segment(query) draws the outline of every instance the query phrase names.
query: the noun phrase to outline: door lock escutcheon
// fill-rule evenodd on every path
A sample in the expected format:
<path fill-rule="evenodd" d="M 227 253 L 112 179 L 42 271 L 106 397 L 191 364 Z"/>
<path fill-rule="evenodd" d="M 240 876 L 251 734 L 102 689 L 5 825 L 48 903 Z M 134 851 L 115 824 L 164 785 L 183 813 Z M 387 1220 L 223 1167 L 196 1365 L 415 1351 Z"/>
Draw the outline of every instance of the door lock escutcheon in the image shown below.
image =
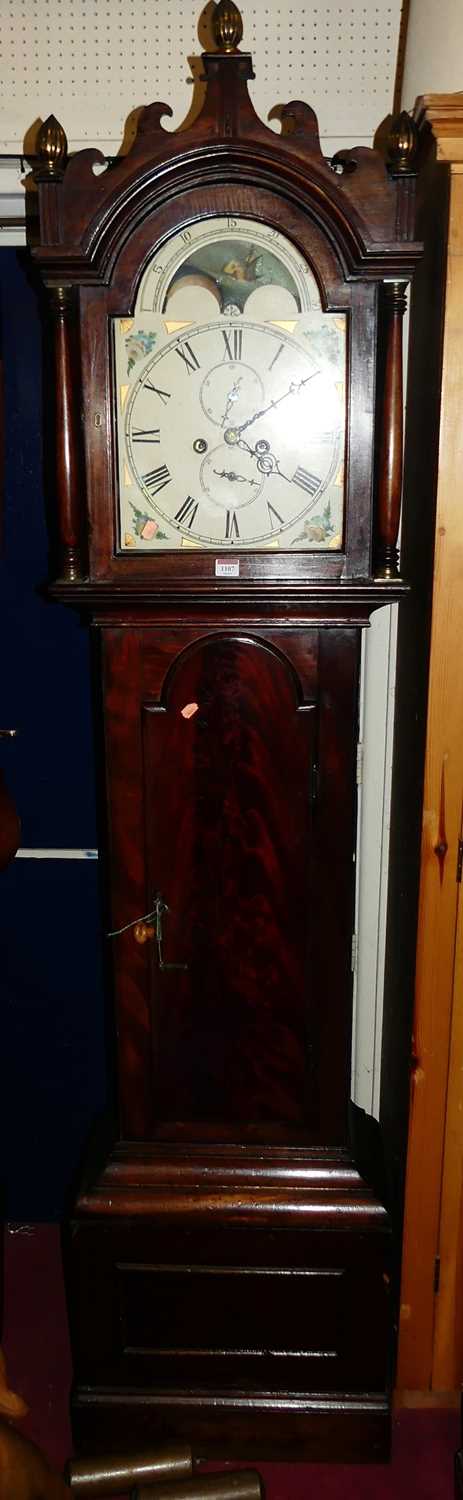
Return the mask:
<path fill-rule="evenodd" d="M 186 971 L 189 966 L 185 963 L 164 961 L 162 948 L 163 940 L 163 918 L 165 914 L 169 912 L 169 907 L 159 894 L 156 897 L 154 908 L 155 922 L 155 935 L 157 947 L 159 969 L 163 971 L 170 970 L 177 970 Z"/>
<path fill-rule="evenodd" d="M 163 971 L 172 970 L 186 971 L 189 965 L 185 963 L 165 961 L 163 957 L 163 916 L 169 912 L 169 907 L 160 894 L 155 897 L 153 909 L 149 912 L 118 929 L 108 933 L 109 938 L 120 935 L 124 932 L 133 929 L 133 934 L 136 942 L 141 945 L 149 941 L 156 941 L 159 969 Z"/>

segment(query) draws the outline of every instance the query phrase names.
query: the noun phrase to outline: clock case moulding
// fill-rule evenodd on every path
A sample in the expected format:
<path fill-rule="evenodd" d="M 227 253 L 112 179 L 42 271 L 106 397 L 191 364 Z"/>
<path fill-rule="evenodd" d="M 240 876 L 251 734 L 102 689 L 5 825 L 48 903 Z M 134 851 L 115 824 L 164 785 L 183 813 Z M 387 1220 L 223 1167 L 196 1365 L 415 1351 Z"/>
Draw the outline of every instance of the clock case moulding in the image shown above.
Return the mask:
<path fill-rule="evenodd" d="M 153 603 L 175 609 L 182 603 L 193 606 L 255 605 L 257 582 L 261 607 L 313 605 L 338 601 L 338 619 L 355 599 L 362 618 L 384 598 L 401 597 L 396 546 L 400 500 L 402 425 L 401 330 L 405 288 L 420 250 L 412 238 L 415 174 L 410 168 L 410 153 L 393 148 L 389 172 L 378 152 L 362 147 L 338 152 L 334 171 L 321 154 L 316 116 L 309 106 L 295 101 L 282 108 L 280 137 L 257 118 L 246 87 L 253 74 L 250 54 L 234 52 L 204 54 L 205 98 L 200 115 L 188 129 L 166 133 L 161 122 L 170 106 L 155 103 L 141 111 L 136 139 L 129 152 L 107 166 L 99 150 L 83 150 L 66 161 L 64 132 L 50 121 L 41 130 L 42 165 L 35 170 L 40 206 L 40 247 L 33 251 L 50 291 L 56 326 L 58 468 L 57 501 L 61 521 L 62 561 L 54 591 L 65 597 L 68 579 L 85 602 L 96 607 L 119 600 Z M 323 307 L 350 313 L 348 425 L 351 436 L 347 468 L 345 543 L 342 554 L 241 556 L 239 580 L 221 584 L 214 576 L 214 555 L 157 557 L 155 579 L 152 557 L 118 555 L 114 501 L 115 437 L 112 415 L 110 317 L 131 315 L 140 278 L 153 246 L 164 237 L 212 213 L 258 217 L 281 231 L 307 256 L 318 281 Z M 84 409 L 85 457 L 80 461 L 80 412 Z M 381 366 L 378 370 L 377 328 L 382 327 Z"/>
<path fill-rule="evenodd" d="M 75 1371 L 73 1410 L 76 1441 L 81 1448 L 115 1447 L 129 1436 L 187 1434 L 201 1453 L 350 1459 L 387 1457 L 390 1427 L 391 1316 L 388 1301 L 390 1227 L 386 1208 L 354 1164 L 348 1126 L 351 1013 L 350 936 L 352 931 L 359 642 L 372 610 L 407 593 L 397 568 L 402 432 L 401 327 L 405 288 L 421 249 L 413 240 L 415 177 L 404 121 L 392 136 L 389 170 L 377 151 L 359 147 L 340 152 L 333 167 L 322 158 L 315 114 L 296 101 L 282 108 L 279 137 L 258 119 L 248 95 L 251 56 L 223 47 L 202 57 L 206 84 L 203 108 L 187 129 L 165 133 L 161 121 L 169 106 L 155 103 L 142 111 L 131 150 L 107 166 L 98 150 L 83 150 L 67 161 L 64 134 L 53 118 L 42 127 L 35 178 L 40 204 L 40 245 L 33 251 L 50 293 L 55 345 L 56 500 L 62 559 L 52 596 L 88 612 L 102 639 L 110 835 L 109 864 L 113 928 L 147 910 L 136 891 L 147 833 L 133 816 L 142 764 L 131 759 L 146 701 L 160 703 L 181 657 L 186 685 L 195 650 L 205 640 L 220 677 L 220 652 L 229 640 L 241 664 L 251 642 L 265 667 L 271 652 L 284 696 L 290 679 L 303 708 L 319 671 L 321 740 L 328 762 L 319 848 L 326 953 L 327 995 L 321 994 L 320 1128 L 264 1141 L 250 1129 L 237 1143 L 231 1129 L 214 1142 L 212 1125 L 201 1141 L 163 1138 L 151 1129 L 149 1010 L 145 999 L 137 1013 L 137 984 L 146 997 L 150 945 L 117 938 L 113 950 L 119 1043 L 120 1139 L 93 1161 L 77 1201 L 69 1250 L 70 1311 Z M 317 278 L 323 307 L 350 313 L 345 543 L 341 554 L 240 553 L 240 578 L 215 578 L 213 554 L 118 555 L 114 500 L 115 460 L 109 318 L 131 316 L 140 276 L 157 240 L 211 213 L 250 216 L 280 229 L 306 255 Z M 328 916 L 330 888 L 339 861 L 340 937 L 332 940 Z M 340 991 L 332 1013 L 330 984 Z"/>

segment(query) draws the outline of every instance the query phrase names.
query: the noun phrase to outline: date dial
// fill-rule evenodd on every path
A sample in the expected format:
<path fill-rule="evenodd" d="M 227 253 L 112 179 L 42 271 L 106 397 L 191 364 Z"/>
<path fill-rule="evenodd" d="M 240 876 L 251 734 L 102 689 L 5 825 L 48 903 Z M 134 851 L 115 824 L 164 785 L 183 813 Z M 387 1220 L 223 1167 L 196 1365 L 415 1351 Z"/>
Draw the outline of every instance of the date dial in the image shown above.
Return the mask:
<path fill-rule="evenodd" d="M 257 471 L 253 456 L 245 450 L 237 449 L 234 453 L 230 453 L 230 447 L 225 443 L 210 452 L 204 459 L 200 471 L 200 484 L 203 492 L 213 503 L 226 510 L 230 510 L 230 497 L 233 496 L 233 507 L 235 512 L 253 503 L 261 493 L 264 485 L 264 476 Z"/>

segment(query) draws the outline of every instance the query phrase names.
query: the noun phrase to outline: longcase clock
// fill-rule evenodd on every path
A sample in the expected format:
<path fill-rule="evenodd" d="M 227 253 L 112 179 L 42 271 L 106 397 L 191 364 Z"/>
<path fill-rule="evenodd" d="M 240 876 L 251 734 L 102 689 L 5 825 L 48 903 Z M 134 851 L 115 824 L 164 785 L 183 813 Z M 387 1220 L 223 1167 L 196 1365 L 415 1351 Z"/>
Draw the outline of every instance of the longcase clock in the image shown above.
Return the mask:
<path fill-rule="evenodd" d="M 74 1364 L 73 1420 L 78 1446 L 116 1445 L 136 1434 L 189 1434 L 198 1452 L 377 1459 L 387 1454 L 389 1427 L 388 1215 L 356 1165 L 349 1138 L 356 761 L 360 637 L 373 609 L 404 594 L 397 563 L 401 446 L 401 324 L 406 288 L 418 251 L 413 241 L 413 173 L 399 132 L 388 170 L 377 152 L 360 148 L 323 160 L 314 112 L 300 101 L 284 106 L 279 136 L 259 121 L 248 96 L 252 59 L 242 50 L 240 14 L 223 0 L 214 13 L 216 49 L 204 55 L 205 100 L 189 130 L 165 133 L 162 104 L 144 108 L 131 152 L 107 165 L 95 149 L 67 159 L 64 133 L 52 118 L 42 129 L 37 177 L 42 239 L 36 254 L 49 291 L 55 327 L 57 496 L 63 562 L 52 595 L 86 611 L 99 632 L 106 769 L 107 866 L 120 1122 L 110 1149 L 89 1166 L 72 1221 L 69 1282 Z"/>

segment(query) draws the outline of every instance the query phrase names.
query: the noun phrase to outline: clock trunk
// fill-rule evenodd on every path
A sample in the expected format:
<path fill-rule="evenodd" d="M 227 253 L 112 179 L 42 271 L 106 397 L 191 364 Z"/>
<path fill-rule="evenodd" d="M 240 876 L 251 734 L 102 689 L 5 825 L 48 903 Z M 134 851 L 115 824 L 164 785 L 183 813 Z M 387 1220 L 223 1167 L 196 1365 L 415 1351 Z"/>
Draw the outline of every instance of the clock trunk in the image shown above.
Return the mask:
<path fill-rule="evenodd" d="M 344 1458 L 357 1456 L 368 1440 L 379 1458 L 386 1450 L 389 1424 L 384 1386 L 389 1238 L 386 1214 L 356 1173 L 348 1146 L 349 1052 L 352 994 L 351 947 L 356 796 L 355 765 L 359 638 L 358 629 L 266 628 L 247 622 L 246 630 L 107 626 L 103 631 L 105 725 L 113 910 L 121 929 L 129 908 L 148 919 L 112 935 L 118 1019 L 122 1138 L 106 1167 L 80 1199 L 72 1239 L 76 1434 L 84 1446 L 109 1435 L 116 1410 L 118 1432 L 193 1432 L 201 1452 L 282 1453 L 288 1444 L 300 1455 L 323 1453 L 328 1425 Z M 323 1389 L 323 1404 L 307 1427 L 311 1390 Z"/>

